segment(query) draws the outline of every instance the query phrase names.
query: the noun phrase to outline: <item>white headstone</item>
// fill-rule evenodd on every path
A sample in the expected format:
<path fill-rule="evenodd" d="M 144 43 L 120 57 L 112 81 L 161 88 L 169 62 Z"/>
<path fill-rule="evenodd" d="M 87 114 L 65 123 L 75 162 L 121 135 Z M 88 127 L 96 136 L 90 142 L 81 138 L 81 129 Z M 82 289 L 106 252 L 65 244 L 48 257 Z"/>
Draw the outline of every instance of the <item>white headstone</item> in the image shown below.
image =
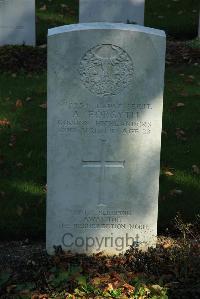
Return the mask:
<path fill-rule="evenodd" d="M 136 23 L 140 25 L 144 25 L 144 14 L 145 0 L 80 0 L 79 9 L 79 23 L 96 22 L 104 22 L 127 23 L 127 21 Z"/>
<path fill-rule="evenodd" d="M 47 215 L 47 249 L 49 253 L 53 253 L 53 246 L 61 245 L 64 250 L 69 251 L 91 253 L 103 251 L 107 254 L 123 252 L 132 244 L 145 248 L 155 244 L 155 237 L 157 233 L 157 221 L 160 157 L 163 96 L 163 84 L 165 57 L 165 35 L 163 31 L 133 25 L 101 23 L 91 23 L 58 27 L 49 30 L 48 39 L 48 192 Z"/>
<path fill-rule="evenodd" d="M 17 44 L 19 45 L 23 44 L 28 45 L 35 45 L 35 0 L 0 0 L 0 45 L 5 45 L 9 44 L 13 45 Z"/>

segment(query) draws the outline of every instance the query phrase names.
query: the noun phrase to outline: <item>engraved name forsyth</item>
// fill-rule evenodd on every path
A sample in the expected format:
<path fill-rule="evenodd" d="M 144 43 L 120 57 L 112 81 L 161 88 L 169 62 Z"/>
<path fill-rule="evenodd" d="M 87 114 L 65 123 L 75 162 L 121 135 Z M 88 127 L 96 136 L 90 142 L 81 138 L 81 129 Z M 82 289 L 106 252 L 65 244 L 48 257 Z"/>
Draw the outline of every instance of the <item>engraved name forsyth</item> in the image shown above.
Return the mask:
<path fill-rule="evenodd" d="M 88 51 L 84 56 L 81 61 L 80 66 L 80 71 L 81 79 L 85 87 L 89 89 L 93 93 L 102 96 L 115 95 L 121 92 L 130 82 L 133 78 L 133 63 L 129 55 L 121 48 L 115 45 L 109 44 L 103 44 L 95 47 Z"/>

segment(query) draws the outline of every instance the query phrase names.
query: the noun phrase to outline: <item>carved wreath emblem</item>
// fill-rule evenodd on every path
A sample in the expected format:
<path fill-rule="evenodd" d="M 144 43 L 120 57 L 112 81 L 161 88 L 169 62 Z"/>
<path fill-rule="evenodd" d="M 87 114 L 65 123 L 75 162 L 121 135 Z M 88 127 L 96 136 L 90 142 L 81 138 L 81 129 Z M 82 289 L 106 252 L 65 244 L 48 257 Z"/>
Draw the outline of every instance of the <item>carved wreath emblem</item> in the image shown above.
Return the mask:
<path fill-rule="evenodd" d="M 133 78 L 133 65 L 132 60 L 128 54 L 121 48 L 117 46 L 109 44 L 103 44 L 95 47 L 89 50 L 84 56 L 81 60 L 80 65 L 80 70 L 81 80 L 84 86 L 91 91 L 91 92 L 100 96 L 115 95 L 120 93 L 130 82 Z"/>

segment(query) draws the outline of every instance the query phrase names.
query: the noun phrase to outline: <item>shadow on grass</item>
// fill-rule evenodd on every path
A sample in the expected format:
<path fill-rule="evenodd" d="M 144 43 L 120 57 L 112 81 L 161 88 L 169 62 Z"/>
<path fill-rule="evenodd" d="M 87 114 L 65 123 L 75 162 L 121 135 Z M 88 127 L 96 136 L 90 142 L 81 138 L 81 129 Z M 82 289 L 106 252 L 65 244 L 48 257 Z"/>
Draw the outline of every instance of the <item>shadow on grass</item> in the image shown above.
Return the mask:
<path fill-rule="evenodd" d="M 162 171 L 160 179 L 159 215 L 158 227 L 161 232 L 167 227 L 171 229 L 173 220 L 178 211 L 182 216 L 185 222 L 193 222 L 196 214 L 200 214 L 200 177 L 198 173 L 194 173 L 193 169 L 193 165 L 199 166 L 200 131 L 199 116 L 200 111 L 199 100 L 199 87 L 198 83 L 199 77 L 199 68 L 192 66 L 181 66 L 177 67 L 168 67 L 166 74 L 166 84 L 164 102 L 163 127 L 164 133 L 162 137 L 161 165 Z M 169 176 L 164 173 L 167 169 L 173 174 Z M 183 107 L 177 107 L 177 103 L 182 103 Z M 178 134 L 181 130 L 182 135 Z"/>
<path fill-rule="evenodd" d="M 2 239 L 33 238 L 44 238 L 45 228 L 45 210 L 46 192 L 45 188 L 46 180 L 46 157 L 44 151 L 44 139 L 40 138 L 42 135 L 32 134 L 28 136 L 16 129 L 12 134 L 6 133 L 1 135 L 1 142 L 6 144 L 12 137 L 14 143 L 14 135 L 16 138 L 16 143 L 13 147 L 3 151 L 1 147 L 2 159 L 0 181 L 0 208 L 1 212 L 0 223 L 0 234 Z"/>
<path fill-rule="evenodd" d="M 199 6 L 199 0 L 181 0 L 173 1 L 165 0 L 161 1 L 155 0 L 145 0 L 145 26 L 161 29 L 165 30 L 167 34 L 174 37 L 178 39 L 191 39 L 197 36 L 198 30 Z"/>
<path fill-rule="evenodd" d="M 44 85 L 46 75 L 34 75 L 34 79 L 24 74 L 17 74 L 17 76 L 5 75 L 1 75 L 0 106 L 0 119 L 6 119 L 10 122 L 10 126 L 0 128 L 0 209 L 1 213 L 0 222 L 0 234 L 2 238 L 44 237 L 45 225 L 45 196 L 46 174 L 46 109 L 41 108 L 40 105 L 45 102 L 46 96 Z M 16 107 L 17 100 L 22 107 Z"/>
<path fill-rule="evenodd" d="M 46 99 L 46 75 L 35 75 L 31 78 L 18 74 L 16 78 L 6 74 L 1 76 L 0 105 L 0 119 L 7 118 L 11 123 L 11 128 L 1 128 L 0 133 L 0 179 L 0 233 L 3 238 L 44 236 L 45 228 L 45 199 L 46 195 L 44 190 L 46 182 L 46 110 L 39 107 Z M 160 232 L 170 225 L 178 211 L 182 214 L 184 221 L 193 221 L 196 214 L 200 213 L 200 191 L 199 176 L 192 173 L 192 164 L 199 164 L 199 126 L 197 122 L 199 118 L 199 105 L 197 97 L 198 90 L 198 68 L 188 66 L 175 69 L 167 68 L 164 119 L 164 128 L 167 132 L 167 137 L 163 136 L 161 162 L 162 166 L 174 168 L 174 176 L 168 177 L 162 174 L 160 180 L 159 220 L 158 227 Z M 188 140 L 184 142 L 176 139 L 175 128 L 180 127 L 187 132 Z M 184 102 L 186 106 L 175 110 L 170 110 L 178 102 Z M 16 99 L 21 99 L 23 103 L 23 108 L 16 109 Z M 179 94 L 183 92 L 189 93 L 184 97 Z M 174 189 L 182 192 L 177 194 L 172 192 Z M 30 95 L 32 100 L 25 101 Z M 192 73 L 194 78 L 190 78 Z M 13 142 L 13 146 L 8 145 Z"/>
<path fill-rule="evenodd" d="M 182 171 L 177 170 L 175 177 L 167 177 L 164 175 L 160 175 L 160 185 L 159 206 L 158 229 L 159 233 L 163 233 L 166 229 L 173 230 L 174 226 L 174 218 L 179 212 L 185 222 L 194 222 L 196 215 L 200 214 L 200 186 L 197 177 L 191 174 L 185 173 Z"/>
<path fill-rule="evenodd" d="M 26 187 L 19 188 L 20 184 L 22 184 L 21 179 L 20 182 L 16 182 L 14 187 L 11 181 L 10 184 L 8 181 L 2 182 L 6 191 L 4 195 L 1 194 L 0 201 L 1 216 L 0 221 L 0 228 L 1 240 L 5 239 L 9 239 L 34 238 L 40 238 L 44 239 L 45 233 L 45 196 L 44 191 L 41 196 L 42 191 L 35 193 L 25 189 L 30 187 L 31 182 L 24 182 Z"/>

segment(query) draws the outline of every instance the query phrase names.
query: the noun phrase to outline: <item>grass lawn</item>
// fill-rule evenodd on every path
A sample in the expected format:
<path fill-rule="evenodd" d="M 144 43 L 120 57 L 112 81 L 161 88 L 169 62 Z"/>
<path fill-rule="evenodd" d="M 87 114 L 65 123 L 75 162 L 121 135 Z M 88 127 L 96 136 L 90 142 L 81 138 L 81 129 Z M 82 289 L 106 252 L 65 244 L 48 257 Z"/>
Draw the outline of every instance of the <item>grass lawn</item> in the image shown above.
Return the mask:
<path fill-rule="evenodd" d="M 46 109 L 40 107 L 46 100 L 46 75 L 44 74 L 29 76 L 21 74 L 17 74 L 16 78 L 9 75 L 1 75 L 0 106 L 0 117 L 1 121 L 0 132 L 0 162 L 1 166 L 0 183 L 0 197 L 1 195 L 0 205 L 1 215 L 0 220 L 1 234 L 18 234 L 25 231 L 34 236 L 44 232 L 45 212 L 45 195 L 46 173 Z M 9 120 L 10 124 L 6 125 L 2 123 L 5 119 Z"/>
<path fill-rule="evenodd" d="M 76 23 L 78 22 L 78 11 L 79 1 L 77 0 L 55 0 L 51 1 L 51 2 L 47 0 L 43 1 L 44 0 L 36 0 L 37 16 L 36 22 L 37 26 L 37 42 L 38 44 L 42 44 L 46 43 L 46 39 L 47 33 L 48 28 L 69 24 Z"/>
<path fill-rule="evenodd" d="M 6 74 L 0 76 L 0 85 L 2 86 L 0 94 L 0 162 L 2 170 L 0 174 L 0 234 L 6 236 L 33 236 L 44 235 L 45 229 L 45 208 L 46 160 L 46 111 L 44 103 L 46 102 L 46 74 L 33 75 L 17 74 L 18 75 Z M 182 214 L 185 220 L 192 221 L 200 208 L 200 176 L 195 171 L 194 165 L 200 167 L 199 151 L 200 145 L 200 102 L 199 98 L 200 90 L 198 83 L 200 79 L 199 68 L 195 66 L 181 66 L 176 68 L 168 67 L 166 73 L 163 128 L 161 170 L 159 212 L 159 230 L 167 227 L 178 211 Z"/>
<path fill-rule="evenodd" d="M 145 0 L 145 26 L 163 29 L 169 34 L 177 38 L 192 38 L 197 36 L 198 24 L 199 0 L 161 0 L 163 1 L 155 0 Z M 78 0 L 54 0 L 50 1 L 46 0 L 36 0 L 37 10 L 37 43 L 42 44 L 46 43 L 47 29 L 52 27 L 59 26 L 66 24 L 77 23 L 78 21 Z M 133 19 L 128 21 L 134 21 Z"/>
<path fill-rule="evenodd" d="M 9 241 L 0 243 L 0 297 L 18 299 L 64 298 L 68 299 L 79 298 L 145 298 L 154 299 L 199 298 L 200 294 L 199 270 L 200 266 L 199 243 L 194 241 L 199 239 L 199 222 L 194 218 L 200 214 L 200 73 L 200 65 L 195 62 L 198 54 L 195 50 L 189 65 L 186 50 L 179 56 L 180 42 L 179 47 L 173 48 L 168 52 L 165 82 L 160 184 L 158 231 L 164 233 L 168 227 L 170 233 L 176 214 L 179 212 L 184 222 L 193 222 L 192 226 L 183 225 L 181 218 L 177 219 L 178 227 L 185 238 L 174 240 L 170 237 L 159 238 L 157 247 L 144 253 L 131 249 L 123 256 L 107 257 L 99 255 L 88 257 L 60 253 L 54 257 L 47 256 L 40 242 L 18 241 L 13 243 L 13 239 L 44 239 L 45 233 L 46 189 L 46 85 L 46 47 L 2 47 L 0 53 L 0 120 L 0 236 Z M 199 0 L 146 0 L 145 26 L 165 29 L 167 33 L 176 38 L 186 39 L 197 36 Z M 78 22 L 78 0 L 36 0 L 37 8 L 37 45 L 46 44 L 47 28 Z M 199 44 L 197 40 L 186 42 L 191 46 L 199 48 Z M 185 64 L 179 64 L 184 60 Z"/>
<path fill-rule="evenodd" d="M 198 24 L 198 17 L 199 9 L 200 5 L 199 0 L 146 0 L 145 2 L 146 6 L 145 11 L 145 25 L 150 27 L 162 29 L 166 31 L 166 33 L 175 37 L 184 39 L 188 38 L 192 38 L 197 36 Z"/>
<path fill-rule="evenodd" d="M 166 72 L 165 83 L 164 108 L 163 121 L 163 129 L 161 159 L 160 195 L 159 216 L 159 223 L 160 227 L 166 227 L 171 219 L 178 211 L 183 215 L 185 221 L 192 221 L 195 214 L 200 213 L 200 176 L 195 166 L 200 166 L 200 117 L 200 76 L 199 67 L 191 66 L 181 66 L 176 68 L 172 67 L 167 68 Z"/>
<path fill-rule="evenodd" d="M 46 171 L 46 74 L 43 70 L 39 74 L 17 72 L 15 68 L 14 73 L 0 74 L 0 190 L 0 234 L 5 237 L 17 237 L 21 236 L 33 237 L 44 236 L 45 230 Z M 200 143 L 200 102 L 199 98 L 200 92 L 200 80 L 199 67 L 192 65 L 184 65 L 177 67 L 169 66 L 166 71 L 162 148 L 159 206 L 159 231 L 169 226 L 171 221 L 179 210 L 186 221 L 192 221 L 200 209 L 200 175 L 198 174 L 200 165 L 199 153 Z M 177 34 L 181 37 L 196 35 L 198 11 L 198 0 L 168 0 L 164 1 L 148 0 L 146 4 L 146 25 L 162 28 L 166 28 L 169 33 Z M 48 28 L 64 24 L 74 23 L 78 21 L 78 1 L 72 0 L 66 1 L 60 0 L 52 1 L 36 0 L 37 6 L 37 36 L 38 44 L 46 43 L 46 33 Z"/>

